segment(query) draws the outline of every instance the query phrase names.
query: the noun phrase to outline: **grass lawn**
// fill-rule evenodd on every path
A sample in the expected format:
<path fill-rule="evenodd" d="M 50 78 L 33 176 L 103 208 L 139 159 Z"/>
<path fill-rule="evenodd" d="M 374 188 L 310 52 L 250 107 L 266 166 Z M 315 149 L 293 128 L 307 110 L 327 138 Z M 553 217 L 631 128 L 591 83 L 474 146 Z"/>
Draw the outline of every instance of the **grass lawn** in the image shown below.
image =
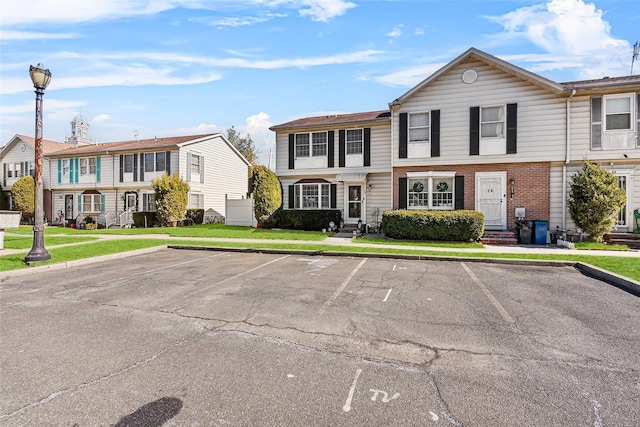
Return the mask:
<path fill-rule="evenodd" d="M 4 248 L 9 249 L 31 249 L 33 242 L 33 231 L 28 235 L 12 235 L 5 232 L 4 244 Z M 98 239 L 96 237 L 84 236 L 45 236 L 45 247 L 70 243 L 77 243 L 81 241 L 94 241 Z"/>
<path fill-rule="evenodd" d="M 640 282 L 640 263 L 637 258 L 590 255 L 537 254 L 503 254 L 476 252 L 464 253 L 460 252 L 440 251 L 436 249 L 414 250 L 399 247 L 394 249 L 380 247 L 358 248 L 308 243 L 297 243 L 293 242 L 284 244 L 266 241 L 255 243 L 191 241 L 187 239 L 125 239 L 121 240 L 103 240 L 82 245 L 47 249 L 52 256 L 51 260 L 36 265 L 43 265 L 69 261 L 157 246 L 175 245 L 210 246 L 218 247 L 268 249 L 292 249 L 312 251 L 319 253 L 328 252 L 354 252 L 376 254 L 410 254 L 428 256 L 432 256 L 517 259 L 554 260 L 581 262 L 587 263 L 635 280 Z M 24 254 L 0 256 L 0 271 L 28 268 L 23 263 Z"/>

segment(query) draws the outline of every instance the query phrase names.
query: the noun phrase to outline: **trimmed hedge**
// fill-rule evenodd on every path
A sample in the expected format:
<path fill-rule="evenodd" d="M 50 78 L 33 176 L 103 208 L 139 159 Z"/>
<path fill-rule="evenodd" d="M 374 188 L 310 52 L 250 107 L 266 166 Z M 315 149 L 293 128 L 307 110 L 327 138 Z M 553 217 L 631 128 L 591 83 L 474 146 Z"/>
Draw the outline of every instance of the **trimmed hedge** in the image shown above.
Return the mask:
<path fill-rule="evenodd" d="M 134 226 L 137 228 L 145 228 L 145 216 L 146 218 L 146 227 L 152 227 L 158 223 L 156 212 L 134 212 L 133 215 Z"/>
<path fill-rule="evenodd" d="M 328 225 L 332 220 L 338 227 L 341 219 L 341 214 L 340 210 L 328 210 L 282 210 L 280 213 L 278 223 L 278 227 L 284 229 L 311 231 L 319 231 L 330 228 Z"/>
<path fill-rule="evenodd" d="M 441 211 L 415 210 L 397 210 L 393 211 L 384 211 L 382 219 L 382 228 L 386 237 L 405 240 L 444 241 L 458 241 L 462 242 L 479 241 L 484 231 L 484 215 L 480 212 L 469 210 Z"/>

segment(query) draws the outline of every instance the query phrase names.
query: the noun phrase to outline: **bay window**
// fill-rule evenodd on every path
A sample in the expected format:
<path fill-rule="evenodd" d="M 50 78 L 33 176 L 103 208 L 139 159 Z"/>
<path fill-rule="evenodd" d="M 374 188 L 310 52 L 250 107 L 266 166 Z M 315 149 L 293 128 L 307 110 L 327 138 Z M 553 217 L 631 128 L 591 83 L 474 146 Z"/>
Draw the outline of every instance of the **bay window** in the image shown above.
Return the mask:
<path fill-rule="evenodd" d="M 430 172 L 426 173 L 414 172 L 407 172 L 407 189 L 408 193 L 407 202 L 407 208 L 412 209 L 445 210 L 454 210 L 454 177 L 455 173 L 449 172 Z"/>
<path fill-rule="evenodd" d="M 294 186 L 295 196 L 294 209 L 330 209 L 330 184 L 312 183 L 314 184 L 298 184 Z"/>

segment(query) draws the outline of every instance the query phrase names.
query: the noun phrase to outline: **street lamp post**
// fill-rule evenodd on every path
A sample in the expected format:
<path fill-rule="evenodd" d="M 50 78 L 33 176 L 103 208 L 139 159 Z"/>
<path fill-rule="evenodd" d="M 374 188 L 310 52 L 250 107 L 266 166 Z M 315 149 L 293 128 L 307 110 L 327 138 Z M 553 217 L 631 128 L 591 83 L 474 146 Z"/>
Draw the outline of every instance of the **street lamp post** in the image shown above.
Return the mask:
<path fill-rule="evenodd" d="M 44 68 L 41 63 L 36 66 L 30 66 L 30 76 L 35 88 L 36 98 L 36 107 L 35 111 L 36 115 L 35 138 L 35 172 L 34 211 L 33 244 L 31 249 L 24 259 L 26 263 L 49 260 L 51 256 L 44 247 L 44 222 L 42 170 L 43 155 L 42 150 L 42 97 L 51 79 L 51 74 L 49 70 Z"/>

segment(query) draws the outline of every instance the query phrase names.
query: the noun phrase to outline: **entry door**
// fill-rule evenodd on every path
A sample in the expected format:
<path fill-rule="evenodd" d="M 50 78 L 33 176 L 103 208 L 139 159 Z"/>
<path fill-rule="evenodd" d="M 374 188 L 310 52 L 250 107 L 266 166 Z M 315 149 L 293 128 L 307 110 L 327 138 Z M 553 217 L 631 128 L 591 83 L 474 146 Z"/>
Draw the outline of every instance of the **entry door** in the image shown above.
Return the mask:
<path fill-rule="evenodd" d="M 484 214 L 485 218 L 485 229 L 490 230 L 506 230 L 506 173 L 502 172 L 497 172 L 493 173 L 476 173 L 476 210 Z"/>
<path fill-rule="evenodd" d="M 348 185 L 348 199 L 347 203 L 348 205 L 346 222 L 352 223 L 356 223 L 360 219 L 364 220 L 362 217 L 362 206 L 363 202 L 362 197 L 363 192 L 362 189 L 362 185 Z"/>
<path fill-rule="evenodd" d="M 65 196 L 65 218 L 66 220 L 70 220 L 74 218 L 73 205 L 73 196 L 72 194 L 68 194 L 66 195 Z"/>
<path fill-rule="evenodd" d="M 126 193 L 125 198 L 125 211 L 128 210 L 137 211 L 137 194 L 135 193 Z"/>
<path fill-rule="evenodd" d="M 624 190 L 627 197 L 627 202 L 618 213 L 617 218 L 616 224 L 615 228 L 620 231 L 625 231 L 629 230 L 629 210 L 628 205 L 630 200 L 627 183 L 629 182 L 630 174 L 617 174 L 618 184 L 620 188 Z"/>

